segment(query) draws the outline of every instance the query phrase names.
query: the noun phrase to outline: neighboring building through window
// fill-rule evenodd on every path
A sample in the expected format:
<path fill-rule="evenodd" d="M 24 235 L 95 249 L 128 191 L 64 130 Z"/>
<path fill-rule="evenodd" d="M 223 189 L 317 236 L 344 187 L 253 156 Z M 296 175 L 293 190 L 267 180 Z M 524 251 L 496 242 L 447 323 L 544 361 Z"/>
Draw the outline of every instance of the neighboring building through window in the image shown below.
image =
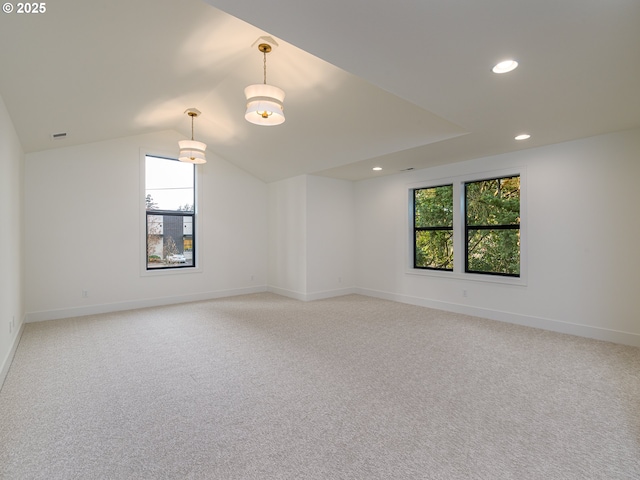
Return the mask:
<path fill-rule="evenodd" d="M 453 184 L 435 187 L 415 189 L 413 193 L 414 230 L 414 268 L 442 270 L 453 270 Z"/>
<path fill-rule="evenodd" d="M 146 155 L 145 160 L 146 238 L 146 270 L 157 269 L 195 267 L 195 184 L 195 168 L 193 164 L 180 162 L 176 160 Z"/>
<path fill-rule="evenodd" d="M 520 272 L 520 175 L 465 183 L 465 236 L 466 240 L 465 271 L 471 273 L 479 273 L 512 276 L 519 276 Z"/>

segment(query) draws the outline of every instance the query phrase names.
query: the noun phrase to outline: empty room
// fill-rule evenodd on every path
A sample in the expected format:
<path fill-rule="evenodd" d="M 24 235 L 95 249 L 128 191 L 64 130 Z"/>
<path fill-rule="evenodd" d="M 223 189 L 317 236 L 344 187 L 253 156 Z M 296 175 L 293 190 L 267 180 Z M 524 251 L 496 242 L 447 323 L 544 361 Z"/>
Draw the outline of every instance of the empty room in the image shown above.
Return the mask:
<path fill-rule="evenodd" d="M 495 0 L 274 2 L 218 0 L 61 1 L 29 3 L 5 1 L 0 18 L 0 374 L 0 479 L 640 479 L 640 234 L 638 186 L 640 175 L 640 3 L 634 0 L 506 2 Z"/>

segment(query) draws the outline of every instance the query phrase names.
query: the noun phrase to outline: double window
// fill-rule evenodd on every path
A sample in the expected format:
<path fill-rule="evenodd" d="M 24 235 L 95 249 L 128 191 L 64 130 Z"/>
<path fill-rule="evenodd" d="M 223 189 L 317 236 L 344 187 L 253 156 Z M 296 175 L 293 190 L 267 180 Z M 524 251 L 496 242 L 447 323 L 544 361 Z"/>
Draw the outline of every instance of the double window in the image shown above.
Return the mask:
<path fill-rule="evenodd" d="M 180 162 L 176 160 L 147 155 L 145 159 L 146 242 L 146 270 L 185 268 L 196 266 L 195 233 L 195 168 L 193 164 Z"/>
<path fill-rule="evenodd" d="M 501 177 L 477 180 L 413 189 L 413 268 L 418 269 L 452 271 L 479 274 L 519 277 L 521 269 L 520 214 L 520 174 Z M 456 209 L 456 202 L 461 208 Z"/>

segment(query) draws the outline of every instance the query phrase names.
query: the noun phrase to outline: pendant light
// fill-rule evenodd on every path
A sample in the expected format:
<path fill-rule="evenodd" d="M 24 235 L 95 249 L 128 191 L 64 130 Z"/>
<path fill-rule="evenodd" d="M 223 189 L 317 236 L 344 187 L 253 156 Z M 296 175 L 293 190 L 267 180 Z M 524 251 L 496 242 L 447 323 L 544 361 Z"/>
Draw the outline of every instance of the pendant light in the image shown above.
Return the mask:
<path fill-rule="evenodd" d="M 284 90 L 266 83 L 266 54 L 271 52 L 272 48 L 270 44 L 264 43 L 260 43 L 258 49 L 263 53 L 264 75 L 264 80 L 263 84 L 256 84 L 246 87 L 244 91 L 247 101 L 247 107 L 245 115 L 245 119 L 251 123 L 264 126 L 270 126 L 282 124 L 285 120 L 283 109 L 283 103 L 285 95 Z"/>
<path fill-rule="evenodd" d="M 179 155 L 179 161 L 195 164 L 202 164 L 206 163 L 205 152 L 206 144 L 193 140 L 193 119 L 202 113 L 193 107 L 183 112 L 191 117 L 191 140 L 185 140 L 179 141 L 180 152 Z"/>

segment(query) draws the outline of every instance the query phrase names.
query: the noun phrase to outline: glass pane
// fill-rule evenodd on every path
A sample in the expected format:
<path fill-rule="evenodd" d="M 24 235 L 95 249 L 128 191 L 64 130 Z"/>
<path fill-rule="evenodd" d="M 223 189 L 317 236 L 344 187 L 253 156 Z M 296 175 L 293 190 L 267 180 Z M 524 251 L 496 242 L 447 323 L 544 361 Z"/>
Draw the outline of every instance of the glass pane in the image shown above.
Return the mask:
<path fill-rule="evenodd" d="M 453 187 L 451 185 L 414 190 L 414 214 L 416 227 L 453 226 Z"/>
<path fill-rule="evenodd" d="M 476 230 L 469 230 L 468 237 L 468 258 L 467 271 L 483 273 L 491 273 L 507 275 L 519 275 L 520 271 L 520 229 Z"/>
<path fill-rule="evenodd" d="M 170 215 L 147 215 L 147 269 L 173 267 L 194 266 L 193 243 L 193 220 L 192 216 Z"/>
<path fill-rule="evenodd" d="M 466 183 L 465 187 L 466 195 L 466 209 L 467 225 L 518 225 L 520 221 L 520 176 Z"/>
<path fill-rule="evenodd" d="M 194 165 L 176 160 L 146 156 L 145 167 L 146 206 L 148 210 L 194 211 Z"/>
<path fill-rule="evenodd" d="M 420 268 L 428 268 L 449 270 L 453 269 L 453 230 L 438 230 L 436 231 L 416 231 L 415 259 L 415 267 Z"/>

